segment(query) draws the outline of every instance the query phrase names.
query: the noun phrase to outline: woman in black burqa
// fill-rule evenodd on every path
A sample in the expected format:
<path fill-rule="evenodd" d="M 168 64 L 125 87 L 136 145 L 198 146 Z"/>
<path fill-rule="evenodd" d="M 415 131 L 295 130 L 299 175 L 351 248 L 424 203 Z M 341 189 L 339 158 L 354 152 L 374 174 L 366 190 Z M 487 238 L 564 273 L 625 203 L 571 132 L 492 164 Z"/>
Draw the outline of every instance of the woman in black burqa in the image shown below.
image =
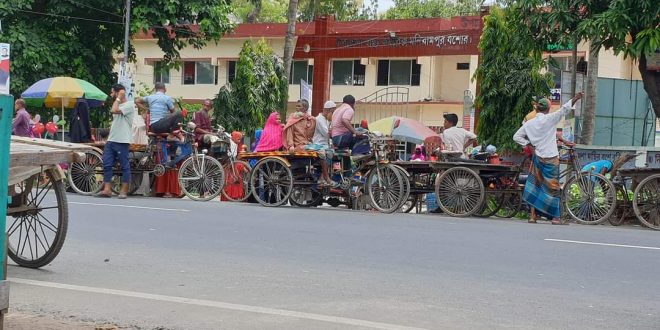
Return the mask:
<path fill-rule="evenodd" d="M 92 141 L 90 122 L 89 115 L 89 106 L 86 100 L 82 99 L 77 101 L 76 105 L 72 113 L 72 117 L 71 122 L 69 135 L 70 137 L 70 141 L 76 143 L 83 143 Z"/>

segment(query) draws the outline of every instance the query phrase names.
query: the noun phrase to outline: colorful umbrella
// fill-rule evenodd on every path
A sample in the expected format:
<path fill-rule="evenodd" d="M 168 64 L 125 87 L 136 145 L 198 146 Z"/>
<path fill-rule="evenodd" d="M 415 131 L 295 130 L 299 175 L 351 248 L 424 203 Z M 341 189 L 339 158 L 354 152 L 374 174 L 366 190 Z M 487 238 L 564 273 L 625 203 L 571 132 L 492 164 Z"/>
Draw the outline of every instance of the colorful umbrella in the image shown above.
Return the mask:
<path fill-rule="evenodd" d="M 75 78 L 67 77 L 56 77 L 40 80 L 31 86 L 20 95 L 26 102 L 28 106 L 42 107 L 43 106 L 52 108 L 61 107 L 62 111 L 62 118 L 64 118 L 64 108 L 74 108 L 78 99 L 85 99 L 91 107 L 100 106 L 107 100 L 108 95 L 87 81 Z M 61 138 L 64 139 L 64 133 Z"/>
<path fill-rule="evenodd" d="M 378 131 L 387 136 L 403 141 L 417 144 L 421 144 L 430 137 L 438 136 L 438 134 L 421 123 L 413 119 L 395 116 L 384 118 L 369 124 L 369 131 Z"/>

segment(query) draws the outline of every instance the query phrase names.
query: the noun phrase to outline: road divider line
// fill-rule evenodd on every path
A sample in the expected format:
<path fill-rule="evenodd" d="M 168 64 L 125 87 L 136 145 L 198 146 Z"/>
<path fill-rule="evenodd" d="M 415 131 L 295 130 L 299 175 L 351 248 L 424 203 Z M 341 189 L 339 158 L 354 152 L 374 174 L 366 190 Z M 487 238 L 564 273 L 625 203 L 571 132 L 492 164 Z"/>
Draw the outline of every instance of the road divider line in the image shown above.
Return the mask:
<path fill-rule="evenodd" d="M 560 242 L 567 243 L 581 244 L 590 245 L 609 246 L 614 247 L 633 248 L 640 249 L 656 250 L 660 250 L 660 247 L 637 246 L 631 245 L 614 244 L 606 243 L 591 242 L 581 241 L 566 240 L 558 239 L 543 239 L 546 241 Z"/>
<path fill-rule="evenodd" d="M 188 212 L 191 210 L 183 209 L 177 209 L 163 208 L 151 207 L 135 206 L 131 205 L 111 204 L 96 203 L 78 202 L 68 202 L 68 204 L 85 205 L 100 206 L 115 207 L 132 208 L 139 209 L 156 210 L 167 211 L 184 212 Z"/>
<path fill-rule="evenodd" d="M 64 284 L 60 283 L 33 280 L 18 278 L 9 278 L 9 281 L 20 284 L 83 292 L 103 294 L 152 300 L 158 301 L 217 308 L 221 309 L 262 314 L 311 320 L 347 325 L 377 329 L 392 330 L 424 330 L 426 329 L 385 323 L 375 322 L 365 320 L 326 315 L 279 309 L 258 306 L 246 305 L 215 301 L 145 293 L 94 287 Z"/>

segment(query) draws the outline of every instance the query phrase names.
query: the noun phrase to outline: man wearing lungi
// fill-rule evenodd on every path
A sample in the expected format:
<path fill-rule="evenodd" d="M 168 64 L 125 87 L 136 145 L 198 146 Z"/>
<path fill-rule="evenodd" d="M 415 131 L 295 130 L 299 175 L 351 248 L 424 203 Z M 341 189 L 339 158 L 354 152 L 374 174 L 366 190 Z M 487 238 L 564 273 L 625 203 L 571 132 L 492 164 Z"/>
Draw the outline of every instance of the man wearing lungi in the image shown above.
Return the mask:
<path fill-rule="evenodd" d="M 536 223 L 536 214 L 537 210 L 552 217 L 552 225 L 561 224 L 559 170 L 559 153 L 556 140 L 556 126 L 571 109 L 574 104 L 583 97 L 583 93 L 579 92 L 570 101 L 565 104 L 556 112 L 550 113 L 550 101 L 546 98 L 539 100 L 537 107 L 537 116 L 532 120 L 527 121 L 513 136 L 513 140 L 524 147 L 530 147 L 534 152 L 531 171 L 524 188 L 523 199 L 531 206 L 530 223 Z"/>

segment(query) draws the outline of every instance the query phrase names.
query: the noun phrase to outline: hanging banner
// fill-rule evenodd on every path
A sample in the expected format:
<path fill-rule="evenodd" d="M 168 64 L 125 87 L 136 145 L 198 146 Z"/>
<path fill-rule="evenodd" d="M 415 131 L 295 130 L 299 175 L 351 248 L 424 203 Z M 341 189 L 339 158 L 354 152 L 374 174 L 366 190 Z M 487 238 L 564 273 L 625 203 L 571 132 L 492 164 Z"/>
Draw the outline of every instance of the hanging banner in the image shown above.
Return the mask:
<path fill-rule="evenodd" d="M 10 45 L 5 43 L 0 43 L 0 95 L 10 95 Z"/>

